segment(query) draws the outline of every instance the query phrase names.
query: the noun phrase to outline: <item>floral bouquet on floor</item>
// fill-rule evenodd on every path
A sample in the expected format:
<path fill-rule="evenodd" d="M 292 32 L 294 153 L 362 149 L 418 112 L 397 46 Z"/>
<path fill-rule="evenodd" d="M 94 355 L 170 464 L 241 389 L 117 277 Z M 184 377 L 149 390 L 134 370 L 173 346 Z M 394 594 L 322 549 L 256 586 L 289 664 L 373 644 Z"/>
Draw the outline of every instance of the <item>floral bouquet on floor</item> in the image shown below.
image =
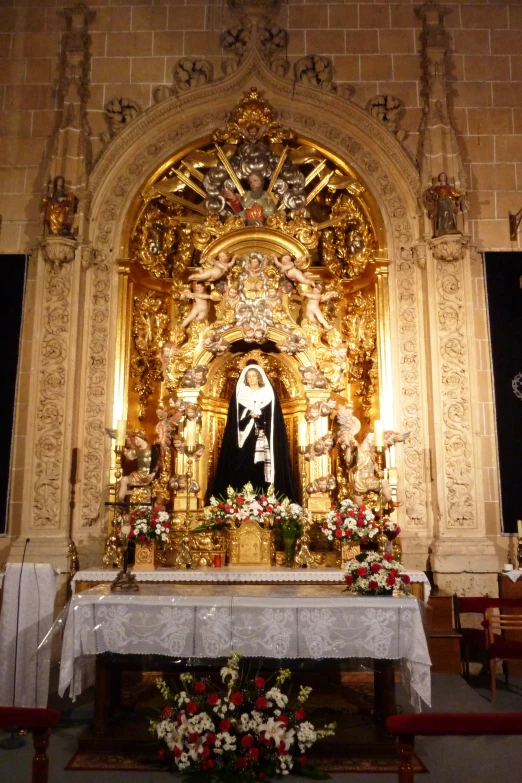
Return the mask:
<path fill-rule="evenodd" d="M 334 735 L 335 723 L 318 730 L 307 718 L 304 706 L 312 689 L 302 686 L 295 698 L 291 699 L 284 691 L 283 686 L 290 678 L 290 672 L 281 670 L 274 677 L 273 685 L 260 676 L 250 680 L 244 677 L 239 667 L 240 656 L 235 652 L 221 671 L 222 687 L 216 687 L 206 679 L 197 680 L 190 672 L 180 675 L 182 690 L 174 694 L 162 680 L 157 683 L 167 702 L 160 719 L 151 723 L 151 731 L 156 734 L 163 746 L 160 750 L 160 757 L 188 779 L 197 779 L 198 783 L 250 783 L 256 781 L 267 781 L 274 775 L 286 775 L 292 772 L 323 779 L 328 777 L 308 761 L 307 752 L 319 738 Z"/>
<path fill-rule="evenodd" d="M 364 505 L 358 505 L 349 499 L 344 499 L 326 515 L 322 525 L 322 531 L 329 541 L 338 541 L 342 543 L 366 543 L 373 542 L 379 534 L 379 526 L 372 511 Z"/>
<path fill-rule="evenodd" d="M 247 519 L 254 519 L 263 524 L 267 524 L 268 517 L 276 515 L 284 502 L 290 503 L 287 499 L 277 499 L 272 485 L 265 494 L 254 489 L 251 483 L 247 483 L 240 492 L 228 486 L 226 498 L 210 497 L 210 504 L 204 511 L 205 522 L 193 531 L 199 532 L 224 529 L 233 526 L 238 526 Z"/>
<path fill-rule="evenodd" d="M 380 555 L 374 551 L 357 555 L 346 564 L 345 571 L 345 580 L 347 587 L 347 591 L 361 595 L 380 595 L 385 594 L 408 595 L 410 591 L 410 576 L 404 571 L 404 567 L 389 554 Z"/>
<path fill-rule="evenodd" d="M 129 518 L 130 530 L 127 537 L 134 542 L 143 543 L 153 541 L 160 543 L 167 543 L 169 539 L 170 527 L 170 518 L 169 514 L 158 506 L 140 506 L 132 511 Z"/>

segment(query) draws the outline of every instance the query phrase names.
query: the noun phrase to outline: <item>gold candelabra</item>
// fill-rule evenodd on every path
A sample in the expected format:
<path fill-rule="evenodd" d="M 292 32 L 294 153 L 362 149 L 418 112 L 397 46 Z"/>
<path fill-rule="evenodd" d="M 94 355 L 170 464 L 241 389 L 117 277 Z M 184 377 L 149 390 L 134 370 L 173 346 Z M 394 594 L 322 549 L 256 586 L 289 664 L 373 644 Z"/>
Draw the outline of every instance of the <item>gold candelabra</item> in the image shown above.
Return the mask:
<path fill-rule="evenodd" d="M 128 562 L 128 538 L 123 532 L 124 510 L 118 500 L 118 489 L 122 474 L 122 459 L 123 447 L 116 442 L 115 450 L 114 494 L 113 513 L 111 531 L 106 543 L 106 550 L 103 560 L 103 566 L 108 567 L 116 563 L 120 570 L 111 584 L 111 592 L 139 592 L 139 587 L 135 575 L 127 570 Z"/>

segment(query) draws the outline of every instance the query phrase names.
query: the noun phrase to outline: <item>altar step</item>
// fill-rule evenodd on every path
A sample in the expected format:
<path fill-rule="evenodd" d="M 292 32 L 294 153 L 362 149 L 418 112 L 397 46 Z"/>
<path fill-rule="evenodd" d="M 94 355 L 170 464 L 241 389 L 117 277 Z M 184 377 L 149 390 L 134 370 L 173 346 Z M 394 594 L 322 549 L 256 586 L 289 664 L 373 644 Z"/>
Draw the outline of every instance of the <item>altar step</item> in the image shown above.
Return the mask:
<path fill-rule="evenodd" d="M 427 626 L 427 636 L 428 646 L 432 662 L 432 673 L 461 674 L 460 651 L 460 634 L 453 628 L 452 596 L 435 587 L 430 596 L 428 603 L 431 610 L 431 615 L 428 619 Z"/>

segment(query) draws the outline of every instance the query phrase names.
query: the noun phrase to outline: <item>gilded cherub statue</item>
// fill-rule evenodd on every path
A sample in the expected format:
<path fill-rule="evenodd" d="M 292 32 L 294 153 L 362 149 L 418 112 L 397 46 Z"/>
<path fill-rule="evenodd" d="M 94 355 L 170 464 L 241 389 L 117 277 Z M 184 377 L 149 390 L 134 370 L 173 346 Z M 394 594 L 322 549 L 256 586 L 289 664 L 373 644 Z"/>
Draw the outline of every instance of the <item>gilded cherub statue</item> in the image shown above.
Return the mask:
<path fill-rule="evenodd" d="M 304 305 L 304 317 L 312 324 L 317 324 L 328 330 L 333 328 L 326 320 L 320 308 L 321 303 L 338 296 L 337 291 L 330 291 L 323 294 L 324 286 L 321 280 L 311 284 L 311 291 L 303 291 L 302 296 L 309 300 Z"/>
<path fill-rule="evenodd" d="M 224 251 L 220 251 L 215 259 L 209 258 L 211 265 L 209 268 L 201 270 L 190 275 L 188 280 L 215 282 L 219 280 L 230 271 L 235 264 L 236 260 L 236 255 L 231 259 L 229 254 Z"/>
<path fill-rule="evenodd" d="M 313 279 L 309 273 L 303 271 L 299 268 L 300 264 L 307 260 L 306 257 L 299 257 L 295 262 L 289 254 L 282 255 L 280 260 L 274 256 L 273 259 L 276 266 L 293 284 L 299 283 L 305 285 L 309 285 L 313 284 Z"/>
<path fill-rule="evenodd" d="M 183 291 L 181 295 L 184 298 L 193 300 L 193 304 L 191 310 L 185 318 L 181 325 L 181 329 L 186 329 L 193 320 L 203 322 L 208 320 L 209 312 L 209 302 L 213 300 L 212 295 L 205 293 L 206 288 L 204 283 L 197 281 L 194 284 L 194 292 Z"/>

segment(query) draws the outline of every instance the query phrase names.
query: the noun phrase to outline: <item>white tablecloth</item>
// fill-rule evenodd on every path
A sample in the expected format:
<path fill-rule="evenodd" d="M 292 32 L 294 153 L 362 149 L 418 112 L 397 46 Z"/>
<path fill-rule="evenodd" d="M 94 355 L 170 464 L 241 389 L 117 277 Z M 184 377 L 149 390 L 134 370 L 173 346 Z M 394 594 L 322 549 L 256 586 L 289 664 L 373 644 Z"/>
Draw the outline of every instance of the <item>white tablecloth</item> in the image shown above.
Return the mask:
<path fill-rule="evenodd" d="M 172 569 L 163 568 L 150 572 L 134 572 L 138 582 L 172 582 L 233 584 L 252 583 L 275 584 L 285 582 L 299 583 L 340 584 L 344 583 L 344 573 L 342 569 L 325 567 L 310 569 L 295 569 L 275 566 L 266 568 L 239 566 L 230 566 L 222 568 Z M 72 579 L 72 588 L 74 593 L 77 582 L 111 582 L 116 576 L 116 570 L 100 569 L 92 569 L 78 571 Z M 427 602 L 431 591 L 431 586 L 424 572 L 420 571 L 407 571 L 412 582 L 423 583 L 424 591 L 424 601 Z"/>
<path fill-rule="evenodd" d="M 0 618 L 0 706 L 12 706 L 15 694 L 15 705 L 22 707 L 47 707 L 50 663 L 50 645 L 36 650 L 52 626 L 57 582 L 55 571 L 49 564 L 24 563 L 21 582 L 17 654 L 16 689 L 13 695 L 15 654 L 20 574 L 21 564 L 8 562 L 4 584 L 2 607 Z"/>
<path fill-rule="evenodd" d="M 144 585 L 138 594 L 111 594 L 108 585 L 101 585 L 72 597 L 63 639 L 59 692 L 62 696 L 69 685 L 73 700 L 85 686 L 86 657 L 107 652 L 123 654 L 153 654 L 174 657 L 225 657 L 235 650 L 245 656 L 267 658 L 368 658 L 401 660 L 404 683 L 410 689 L 412 704 L 420 710 L 421 699 L 430 705 L 430 660 L 422 619 L 422 604 L 414 598 L 349 596 L 337 586 L 291 585 L 215 585 L 210 592 L 208 586 L 186 585 Z"/>

